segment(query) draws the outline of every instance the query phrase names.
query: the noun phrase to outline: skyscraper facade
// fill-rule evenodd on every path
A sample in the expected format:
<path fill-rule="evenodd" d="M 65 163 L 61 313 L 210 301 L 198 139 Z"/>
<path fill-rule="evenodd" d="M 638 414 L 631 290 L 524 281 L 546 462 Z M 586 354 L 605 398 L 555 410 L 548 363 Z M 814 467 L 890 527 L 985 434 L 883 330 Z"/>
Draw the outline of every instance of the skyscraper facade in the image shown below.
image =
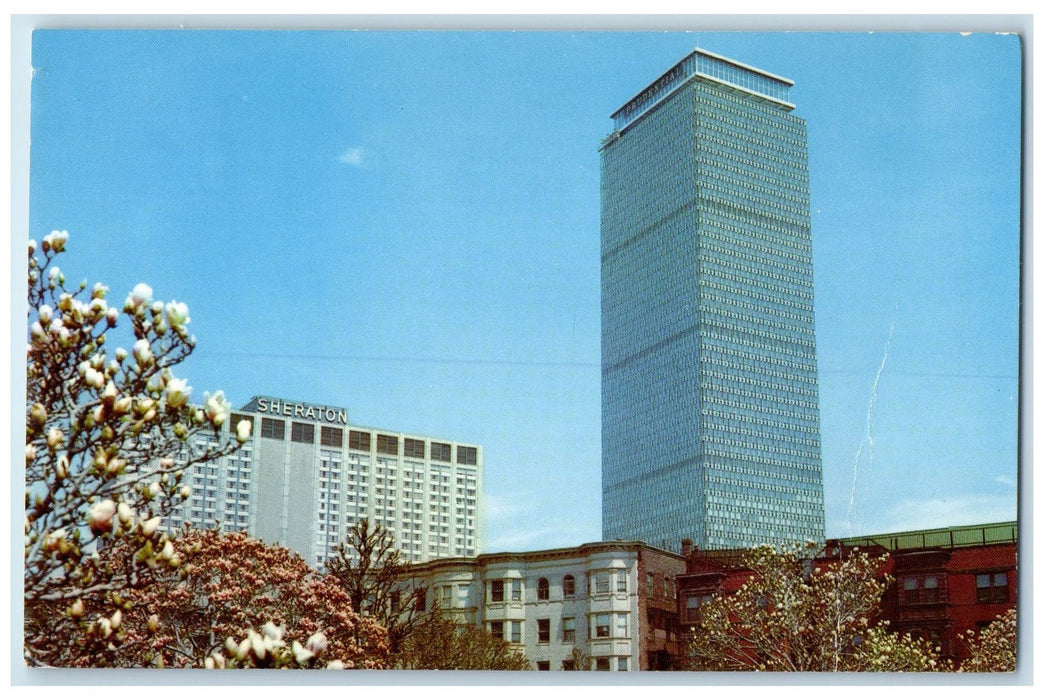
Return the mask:
<path fill-rule="evenodd" d="M 420 562 L 447 556 L 475 556 L 480 551 L 483 513 L 483 459 L 481 446 L 397 431 L 363 427 L 350 423 L 346 409 L 259 395 L 233 413 L 225 429 L 233 431 L 241 419 L 252 423 L 251 437 L 239 451 L 216 462 L 193 465 L 185 476 L 192 493 L 167 523 L 175 527 L 185 521 L 198 527 L 219 527 L 227 532 L 242 531 L 269 542 L 276 542 L 298 552 L 311 565 L 323 568 L 355 523 L 364 518 L 393 534 L 394 545 L 409 561 Z M 199 437 L 217 445 L 218 436 Z"/>
<path fill-rule="evenodd" d="M 806 127 L 789 100 L 791 81 L 697 48 L 613 114 L 614 130 L 602 143 L 602 286 L 603 538 L 640 540 L 676 552 L 683 537 L 703 548 L 727 548 L 824 539 L 824 524 Z"/>

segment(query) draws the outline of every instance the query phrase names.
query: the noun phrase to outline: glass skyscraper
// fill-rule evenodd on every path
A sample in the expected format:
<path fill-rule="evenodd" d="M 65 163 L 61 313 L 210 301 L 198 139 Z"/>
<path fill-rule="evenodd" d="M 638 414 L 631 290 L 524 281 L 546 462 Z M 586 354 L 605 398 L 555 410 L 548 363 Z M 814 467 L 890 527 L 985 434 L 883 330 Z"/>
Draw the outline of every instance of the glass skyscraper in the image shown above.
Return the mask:
<path fill-rule="evenodd" d="M 791 81 L 698 48 L 613 114 L 614 130 L 602 143 L 602 285 L 603 539 L 636 539 L 675 552 L 686 537 L 702 548 L 729 548 L 824 539 L 824 523 L 806 127 L 789 100 Z"/>

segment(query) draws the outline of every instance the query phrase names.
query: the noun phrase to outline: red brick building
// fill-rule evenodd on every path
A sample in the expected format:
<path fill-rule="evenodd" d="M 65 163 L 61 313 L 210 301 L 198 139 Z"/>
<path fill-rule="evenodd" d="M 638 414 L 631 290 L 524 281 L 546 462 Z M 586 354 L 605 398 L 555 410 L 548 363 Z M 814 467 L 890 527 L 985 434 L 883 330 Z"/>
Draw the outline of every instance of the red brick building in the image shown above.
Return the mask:
<path fill-rule="evenodd" d="M 1017 598 L 1017 522 L 988 524 L 828 540 L 823 553 L 824 558 L 835 557 L 854 547 L 871 554 L 888 553 L 885 572 L 895 578 L 882 598 L 881 619 L 889 620 L 891 629 L 928 639 L 941 648 L 944 657 L 960 661 L 968 656 L 968 648 L 958 635 L 984 627 L 1001 613 L 1015 606 Z M 742 566 L 743 551 L 698 551 L 683 541 L 683 555 L 686 559 L 686 573 L 678 577 L 678 618 L 683 630 L 694 620 L 699 605 L 711 595 L 736 591 L 747 579 L 749 571 Z"/>

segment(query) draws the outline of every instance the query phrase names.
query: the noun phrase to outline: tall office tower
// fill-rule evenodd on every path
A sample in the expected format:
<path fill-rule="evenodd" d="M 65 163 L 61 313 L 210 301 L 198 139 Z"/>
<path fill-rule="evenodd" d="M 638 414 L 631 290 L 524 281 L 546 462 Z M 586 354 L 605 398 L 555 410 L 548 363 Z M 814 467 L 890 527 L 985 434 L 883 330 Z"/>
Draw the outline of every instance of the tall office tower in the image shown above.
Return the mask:
<path fill-rule="evenodd" d="M 676 552 L 683 537 L 703 548 L 728 548 L 823 539 L 824 519 L 815 334 L 806 127 L 789 100 L 791 81 L 697 48 L 613 114 L 614 130 L 602 143 L 602 282 L 603 538 L 638 539 Z"/>
<path fill-rule="evenodd" d="M 216 463 L 195 464 L 185 476 L 192 494 L 167 524 L 172 527 L 186 521 L 201 528 L 218 526 L 227 532 L 242 531 L 269 542 L 276 542 L 300 553 L 310 565 L 323 567 L 352 525 L 362 519 L 381 525 L 393 535 L 394 545 L 409 561 L 420 562 L 445 557 L 477 556 L 481 548 L 483 458 L 480 446 L 392 431 L 350 425 L 346 409 L 266 397 L 255 397 L 232 415 L 225 429 L 232 431 L 243 418 L 252 424 L 251 438 L 235 453 Z M 201 440 L 217 444 L 217 436 L 200 436 Z"/>

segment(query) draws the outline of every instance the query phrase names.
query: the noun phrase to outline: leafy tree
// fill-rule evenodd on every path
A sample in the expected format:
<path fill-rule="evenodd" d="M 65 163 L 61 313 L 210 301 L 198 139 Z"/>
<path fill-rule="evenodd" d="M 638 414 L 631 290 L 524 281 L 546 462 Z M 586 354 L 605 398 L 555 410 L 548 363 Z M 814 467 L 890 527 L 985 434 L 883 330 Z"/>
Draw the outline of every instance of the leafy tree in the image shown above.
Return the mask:
<path fill-rule="evenodd" d="M 810 543 L 804 547 L 786 548 L 759 547 L 749 552 L 744 563 L 752 575 L 733 595 L 717 595 L 700 607 L 689 650 L 692 670 L 801 671 L 940 670 L 938 659 L 928 643 L 889 632 L 886 627 L 872 624 L 890 577 L 882 573 L 885 557 L 872 558 L 861 551 L 830 561 L 816 563 L 817 546 Z"/>
<path fill-rule="evenodd" d="M 426 616 L 418 607 L 418 598 L 425 595 L 425 590 L 418 585 L 408 586 L 410 564 L 395 546 L 393 534 L 378 524 L 362 519 L 351 528 L 345 542 L 339 543 L 334 554 L 327 563 L 327 570 L 340 584 L 347 594 L 353 609 L 365 616 L 373 618 L 387 630 L 390 650 L 393 655 L 399 653 L 403 640 L 409 636 Z"/>
<path fill-rule="evenodd" d="M 397 658 L 397 667 L 405 669 L 450 670 L 531 670 L 533 666 L 522 654 L 512 649 L 507 642 L 492 635 L 477 626 L 462 624 L 441 613 L 427 616 L 403 642 L 402 648 Z"/>
<path fill-rule="evenodd" d="M 1017 651 L 1017 611 L 1013 608 L 998 616 L 977 635 L 971 630 L 960 637 L 969 645 L 970 657 L 961 663 L 959 670 L 965 672 L 1012 672 L 1016 671 Z"/>
<path fill-rule="evenodd" d="M 231 452 L 249 437 L 249 422 L 236 426 L 236 440 L 221 439 L 217 447 L 199 447 L 193 436 L 201 432 L 219 436 L 231 408 L 223 393 L 205 394 L 203 407 L 191 405 L 188 381 L 175 377 L 172 369 L 190 355 L 197 341 L 188 331 L 188 307 L 183 303 L 154 301 L 149 286 L 137 284 L 120 308 L 108 305 L 105 285 L 66 287 L 66 274 L 53 262 L 66 248 L 68 232 L 57 230 L 28 246 L 28 316 L 24 552 L 25 659 L 29 665 L 50 665 L 67 660 L 67 639 L 85 626 L 99 643 L 108 644 L 125 611 L 120 591 L 139 585 L 142 578 L 159 569 L 177 570 L 181 556 L 159 523 L 190 491 L 181 483 L 183 471 L 192 464 L 214 460 Z M 111 556 L 101 560 L 95 553 L 118 545 L 125 559 L 116 566 Z M 120 334 L 129 348 L 112 346 Z"/>
<path fill-rule="evenodd" d="M 315 665 L 324 660 L 337 660 L 347 668 L 378 668 L 385 665 L 387 650 L 385 631 L 371 619 L 354 614 L 347 596 L 332 576 L 320 576 L 297 554 L 281 546 L 267 544 L 241 533 L 186 529 L 176 539 L 183 560 L 177 572 L 157 570 L 147 585 L 124 592 L 125 608 L 119 629 L 110 638 L 109 646 L 91 645 L 89 639 L 72 644 L 70 665 L 92 666 L 96 665 L 182 667 L 205 665 L 207 659 L 221 667 L 226 658 L 234 665 L 279 665 L 281 648 L 303 666 Z M 103 554 L 103 559 L 114 558 L 114 566 L 121 566 L 126 558 L 115 548 Z"/>

